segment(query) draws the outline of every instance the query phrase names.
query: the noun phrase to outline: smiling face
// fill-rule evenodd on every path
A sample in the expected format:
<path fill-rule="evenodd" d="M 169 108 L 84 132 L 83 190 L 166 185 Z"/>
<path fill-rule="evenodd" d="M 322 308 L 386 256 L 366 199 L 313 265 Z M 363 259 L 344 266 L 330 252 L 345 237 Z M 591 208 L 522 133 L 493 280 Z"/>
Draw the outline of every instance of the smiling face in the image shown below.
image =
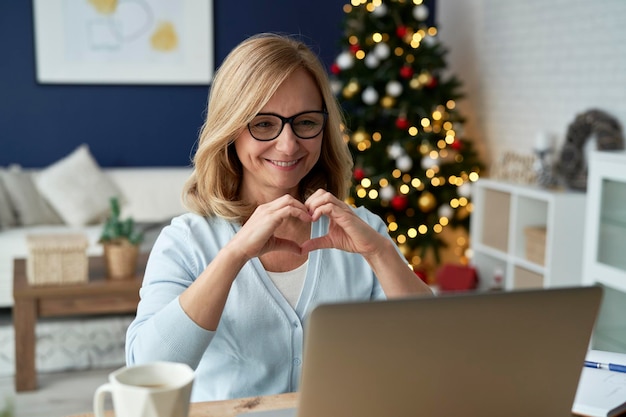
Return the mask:
<path fill-rule="evenodd" d="M 298 198 L 298 186 L 300 182 L 318 161 L 321 149 L 323 132 L 311 139 L 300 139 L 294 133 L 290 124 L 286 124 L 278 137 L 270 141 L 259 141 L 253 138 L 248 129 L 244 129 L 235 141 L 235 150 L 244 170 L 241 186 L 241 196 L 244 200 L 253 201 L 259 204 L 273 200 L 285 194 L 290 194 Z M 273 113 L 286 118 L 307 111 L 321 111 L 323 104 L 322 97 L 312 77 L 304 70 L 298 70 L 285 80 L 259 113 Z"/>

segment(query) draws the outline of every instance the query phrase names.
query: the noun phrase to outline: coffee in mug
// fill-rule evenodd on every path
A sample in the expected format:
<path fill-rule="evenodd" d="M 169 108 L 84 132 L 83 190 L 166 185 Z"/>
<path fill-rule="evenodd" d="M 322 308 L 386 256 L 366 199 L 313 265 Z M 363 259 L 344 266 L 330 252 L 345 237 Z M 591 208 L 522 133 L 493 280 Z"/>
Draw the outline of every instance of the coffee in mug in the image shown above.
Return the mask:
<path fill-rule="evenodd" d="M 95 417 L 104 417 L 104 401 L 107 393 L 111 394 L 116 417 L 188 417 L 191 392 L 194 378 L 194 371 L 186 364 L 170 362 L 153 362 L 120 368 L 109 375 L 109 382 L 98 387 L 94 395 L 94 400 L 93 404 Z"/>

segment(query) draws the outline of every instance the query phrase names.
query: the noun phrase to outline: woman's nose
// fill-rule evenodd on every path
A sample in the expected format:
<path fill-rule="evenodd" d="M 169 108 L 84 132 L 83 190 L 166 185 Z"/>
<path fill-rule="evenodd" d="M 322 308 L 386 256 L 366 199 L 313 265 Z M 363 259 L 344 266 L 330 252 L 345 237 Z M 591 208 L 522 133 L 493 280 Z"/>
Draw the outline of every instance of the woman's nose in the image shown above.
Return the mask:
<path fill-rule="evenodd" d="M 275 139 L 276 145 L 276 149 L 287 155 L 292 155 L 299 149 L 299 145 L 298 138 L 293 131 L 290 124 L 286 124 L 283 129 L 279 136 Z"/>

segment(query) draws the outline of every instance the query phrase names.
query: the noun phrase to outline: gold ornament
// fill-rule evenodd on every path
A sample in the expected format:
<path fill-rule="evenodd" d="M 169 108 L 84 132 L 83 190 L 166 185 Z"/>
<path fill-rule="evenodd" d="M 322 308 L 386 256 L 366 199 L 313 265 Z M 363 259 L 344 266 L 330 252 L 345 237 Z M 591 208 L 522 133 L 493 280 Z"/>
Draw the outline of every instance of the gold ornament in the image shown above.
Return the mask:
<path fill-rule="evenodd" d="M 360 128 L 352 135 L 352 141 L 353 143 L 358 144 L 370 140 L 370 136 L 364 129 Z"/>
<path fill-rule="evenodd" d="M 388 108 L 386 109 L 392 108 L 395 104 L 395 100 L 393 97 L 389 96 L 385 96 L 381 99 L 380 103 L 383 108 Z"/>
<path fill-rule="evenodd" d="M 427 191 L 422 193 L 418 200 L 418 205 L 421 211 L 425 213 L 432 211 L 436 206 L 436 200 L 433 194 Z"/>
<path fill-rule="evenodd" d="M 357 82 L 353 80 L 346 85 L 342 91 L 343 96 L 348 99 L 350 99 L 354 97 L 354 95 L 358 93 L 360 89 L 358 82 Z"/>

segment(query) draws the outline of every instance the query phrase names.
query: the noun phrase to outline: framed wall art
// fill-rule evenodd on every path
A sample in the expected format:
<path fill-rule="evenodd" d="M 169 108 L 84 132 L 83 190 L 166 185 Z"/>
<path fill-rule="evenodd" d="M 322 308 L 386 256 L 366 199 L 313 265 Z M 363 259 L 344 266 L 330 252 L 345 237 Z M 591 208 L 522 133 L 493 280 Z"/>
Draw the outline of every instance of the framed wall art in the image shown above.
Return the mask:
<path fill-rule="evenodd" d="M 213 74 L 213 12 L 211 0 L 33 0 L 36 70 L 36 75 L 38 83 L 73 84 L 183 84 L 200 85 L 209 83 Z"/>

